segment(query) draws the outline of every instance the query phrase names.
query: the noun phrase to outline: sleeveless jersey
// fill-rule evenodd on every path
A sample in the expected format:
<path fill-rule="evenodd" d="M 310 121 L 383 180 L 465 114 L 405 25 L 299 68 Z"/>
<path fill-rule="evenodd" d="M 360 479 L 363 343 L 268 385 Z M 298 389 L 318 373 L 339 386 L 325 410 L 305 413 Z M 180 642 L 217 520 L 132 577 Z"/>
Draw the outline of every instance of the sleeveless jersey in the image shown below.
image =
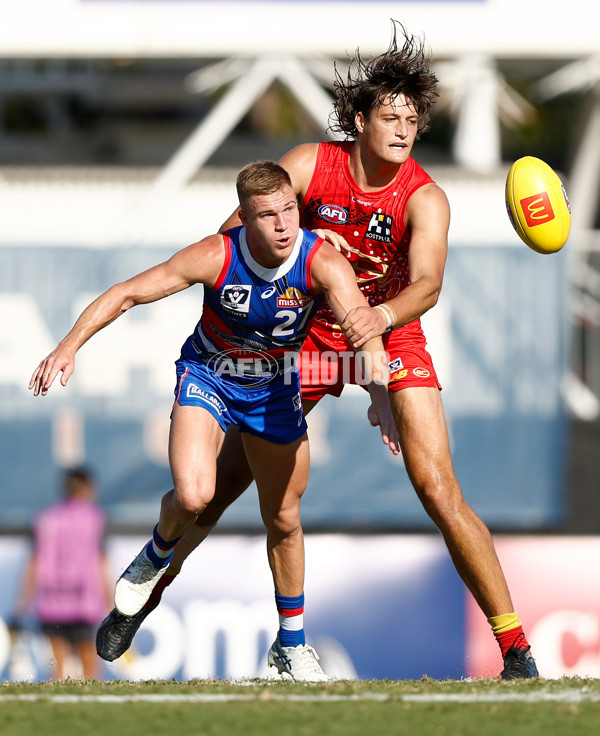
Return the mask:
<path fill-rule="evenodd" d="M 314 173 L 301 207 L 301 219 L 303 227 L 332 229 L 344 236 L 351 247 L 351 251 L 345 254 L 355 270 L 358 285 L 371 306 L 390 300 L 409 284 L 408 253 L 411 231 L 404 225 L 407 200 L 418 188 L 434 181 L 411 157 L 404 163 L 394 181 L 384 189 L 374 192 L 363 192 L 351 176 L 348 163 L 352 141 L 320 143 Z M 329 307 L 325 303 L 318 311 L 313 327 L 323 338 L 332 343 L 341 338 L 345 340 Z M 424 339 L 419 319 L 397 329 L 403 333 L 403 337 Z"/>
<path fill-rule="evenodd" d="M 224 233 L 225 259 L 220 275 L 212 288 L 205 287 L 203 313 L 193 333 L 184 346 L 181 356 L 189 360 L 202 360 L 222 376 L 248 385 L 268 379 L 295 367 L 295 356 L 304 341 L 312 318 L 321 302 L 321 296 L 314 293 L 310 271 L 312 259 L 324 241 L 311 232 L 301 229 L 291 254 L 285 262 L 276 268 L 265 268 L 254 260 L 248 247 L 245 227 L 236 227 Z"/>

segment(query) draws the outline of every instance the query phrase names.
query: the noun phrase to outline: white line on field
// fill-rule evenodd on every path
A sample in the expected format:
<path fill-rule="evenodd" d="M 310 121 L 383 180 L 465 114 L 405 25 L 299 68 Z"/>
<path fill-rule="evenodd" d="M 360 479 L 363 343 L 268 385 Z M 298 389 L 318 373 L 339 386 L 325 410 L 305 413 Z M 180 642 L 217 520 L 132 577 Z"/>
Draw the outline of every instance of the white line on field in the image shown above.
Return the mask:
<path fill-rule="evenodd" d="M 327 694 L 272 694 L 264 692 L 255 694 L 217 693 L 161 694 L 103 695 L 47 694 L 12 694 L 0 695 L 0 703 L 17 701 L 63 703 L 89 703 L 118 704 L 135 702 L 154 703 L 211 703 L 261 701 L 298 702 L 317 702 L 322 703 L 355 701 L 406 702 L 418 704 L 447 703 L 471 704 L 478 703 L 539 703 L 544 702 L 569 703 L 600 702 L 600 693 L 588 691 L 584 688 L 580 690 L 566 690 L 561 692 L 537 691 L 526 693 L 473 693 L 415 694 L 371 693 L 345 695 Z"/>

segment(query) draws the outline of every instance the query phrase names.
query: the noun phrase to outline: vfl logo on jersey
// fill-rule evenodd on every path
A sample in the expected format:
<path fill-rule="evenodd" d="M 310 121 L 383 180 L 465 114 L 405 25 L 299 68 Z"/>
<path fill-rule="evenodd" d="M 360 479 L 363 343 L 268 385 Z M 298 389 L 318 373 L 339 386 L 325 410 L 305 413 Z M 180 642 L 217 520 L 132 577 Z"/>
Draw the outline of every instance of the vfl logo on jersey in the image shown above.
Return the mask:
<path fill-rule="evenodd" d="M 555 214 L 552 208 L 548 194 L 546 192 L 542 192 L 520 200 L 520 204 L 528 226 L 533 227 L 550 221 L 555 219 Z"/>
<path fill-rule="evenodd" d="M 385 213 L 377 212 L 373 212 L 366 233 L 366 238 L 382 242 L 390 243 L 392 238 L 392 228 L 393 218 Z"/>
<path fill-rule="evenodd" d="M 388 365 L 390 376 L 390 381 L 394 379 L 397 380 L 406 376 L 407 372 L 403 365 L 401 358 L 396 358 L 388 363 Z"/>
<path fill-rule="evenodd" d="M 388 363 L 388 367 L 391 374 L 403 368 L 403 364 L 401 358 L 398 358 Z"/>
<path fill-rule="evenodd" d="M 277 299 L 277 306 L 283 308 L 295 308 L 302 307 L 313 300 L 313 296 L 302 294 L 296 287 L 288 287 L 284 293 L 279 295 Z"/>
<path fill-rule="evenodd" d="M 348 218 L 348 211 L 344 208 L 337 205 L 329 204 L 321 205 L 318 209 L 318 213 L 321 218 L 333 224 L 343 224 L 347 222 Z"/>
<path fill-rule="evenodd" d="M 221 305 L 224 311 L 230 315 L 233 315 L 244 319 L 247 318 L 249 312 L 251 292 L 252 287 L 244 285 L 226 285 L 223 289 L 220 299 Z"/>

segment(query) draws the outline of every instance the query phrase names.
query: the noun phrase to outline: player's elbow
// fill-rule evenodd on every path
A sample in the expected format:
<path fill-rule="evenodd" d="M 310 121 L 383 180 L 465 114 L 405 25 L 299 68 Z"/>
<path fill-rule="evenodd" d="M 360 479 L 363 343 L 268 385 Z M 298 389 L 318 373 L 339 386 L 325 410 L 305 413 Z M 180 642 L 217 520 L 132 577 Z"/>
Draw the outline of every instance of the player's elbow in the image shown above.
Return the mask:
<path fill-rule="evenodd" d="M 442 280 L 434 277 L 429 277 L 423 280 L 423 284 L 425 291 L 425 301 L 427 305 L 427 311 L 437 304 L 442 290 Z"/>
<path fill-rule="evenodd" d="M 441 292 L 441 282 L 437 287 L 433 288 L 430 294 L 429 300 L 430 302 L 430 308 L 434 307 L 437 303 L 439 299 Z"/>
<path fill-rule="evenodd" d="M 137 300 L 135 295 L 128 286 L 128 281 L 114 285 L 111 289 L 115 304 L 119 315 L 123 314 L 140 302 Z"/>
<path fill-rule="evenodd" d="M 119 311 L 119 317 L 125 313 L 130 309 L 135 306 L 139 303 L 132 297 L 127 299 L 126 299 L 121 303 Z"/>

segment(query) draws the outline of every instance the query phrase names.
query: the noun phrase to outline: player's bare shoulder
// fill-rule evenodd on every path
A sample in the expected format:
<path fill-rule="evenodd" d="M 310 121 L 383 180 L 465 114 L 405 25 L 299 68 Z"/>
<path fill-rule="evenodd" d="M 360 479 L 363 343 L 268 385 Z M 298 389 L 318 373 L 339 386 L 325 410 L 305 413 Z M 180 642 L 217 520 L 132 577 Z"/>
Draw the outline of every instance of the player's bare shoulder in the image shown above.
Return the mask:
<path fill-rule="evenodd" d="M 448 230 L 450 219 L 450 206 L 447 196 L 442 188 L 434 182 L 430 182 L 420 187 L 409 197 L 406 208 L 406 224 L 412 227 L 421 226 L 428 222 L 434 222 Z"/>
<path fill-rule="evenodd" d="M 279 164 L 289 173 L 295 193 L 300 196 L 304 196 L 307 190 L 313 175 L 315 168 L 317 159 L 319 143 L 306 143 L 295 147 L 289 151 L 279 160 Z"/>
<path fill-rule="evenodd" d="M 178 270 L 190 284 L 199 283 L 212 287 L 217 280 L 224 266 L 226 249 L 223 234 L 212 234 L 182 249 L 173 255 L 169 262 L 173 268 Z"/>

